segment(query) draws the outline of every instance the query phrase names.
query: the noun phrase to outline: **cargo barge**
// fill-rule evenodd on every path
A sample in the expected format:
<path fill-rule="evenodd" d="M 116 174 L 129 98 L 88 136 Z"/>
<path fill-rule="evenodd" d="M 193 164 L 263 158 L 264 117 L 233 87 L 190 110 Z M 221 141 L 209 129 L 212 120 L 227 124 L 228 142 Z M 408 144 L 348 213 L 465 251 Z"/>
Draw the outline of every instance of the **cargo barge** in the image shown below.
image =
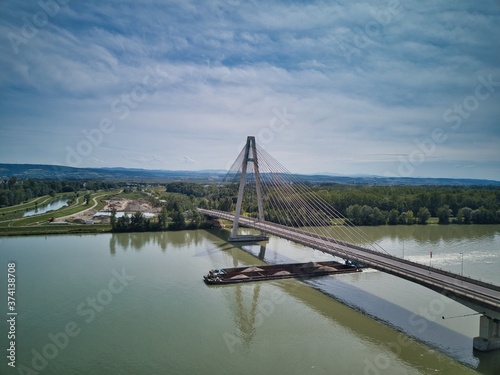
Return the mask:
<path fill-rule="evenodd" d="M 361 272 L 361 267 L 351 264 L 344 264 L 334 261 L 325 261 L 323 262 L 314 262 L 285 264 L 241 267 L 218 269 L 211 269 L 207 275 L 203 276 L 205 283 L 210 285 L 238 283 L 246 282 L 281 279 L 294 278 L 307 278 L 335 274 Z"/>

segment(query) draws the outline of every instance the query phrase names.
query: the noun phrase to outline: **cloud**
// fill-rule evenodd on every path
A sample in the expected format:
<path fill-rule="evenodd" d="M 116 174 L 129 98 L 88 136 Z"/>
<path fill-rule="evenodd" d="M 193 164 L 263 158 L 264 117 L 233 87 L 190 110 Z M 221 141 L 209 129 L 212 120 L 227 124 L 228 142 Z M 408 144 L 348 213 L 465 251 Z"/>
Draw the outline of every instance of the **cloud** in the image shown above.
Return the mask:
<path fill-rule="evenodd" d="M 186 156 L 179 157 L 178 160 L 180 163 L 185 164 L 199 164 L 199 162 L 195 160 L 190 157 L 185 155 Z"/>
<path fill-rule="evenodd" d="M 437 127 L 445 129 L 449 137 L 425 163 L 416 169 L 417 175 L 449 173 L 446 163 L 438 173 L 439 160 L 485 166 L 477 169 L 483 177 L 500 176 L 487 162 L 488 158 L 499 161 L 498 98 L 500 87 L 495 86 L 491 96 L 465 118 L 459 130 L 453 130 L 443 119 L 443 113 L 473 95 L 481 76 L 491 75 L 500 82 L 499 42 L 490 36 L 500 34 L 500 8 L 492 3 L 421 2 L 403 3 L 394 11 L 389 5 L 347 1 L 296 3 L 273 1 L 148 1 L 138 2 L 113 0 L 105 3 L 70 2 L 15 53 L 9 40 L 5 37 L 0 40 L 0 153 L 2 160 L 14 162 L 65 162 L 66 146 L 74 147 L 85 138 L 81 130 L 98 129 L 102 118 L 111 119 L 114 128 L 81 164 L 87 166 L 96 165 L 183 168 L 187 165 L 202 169 L 222 168 L 239 152 L 238 147 L 249 134 L 259 135 L 267 150 L 285 158 L 282 163 L 297 172 L 328 170 L 320 164 L 327 160 L 332 173 L 364 173 L 397 171 L 397 155 L 409 155 L 418 140 L 428 138 Z M 22 33 L 22 17 L 30 19 L 39 9 L 37 3 L 3 2 L 0 35 L 5 36 L 10 32 Z M 137 89 L 151 73 L 160 70 L 158 85 L 136 100 Z M 275 131 L 275 112 L 285 107 L 295 117 L 280 131 Z M 112 104 L 128 100 L 128 116 L 122 116 Z M 35 153 L 21 150 L 38 142 Z"/>

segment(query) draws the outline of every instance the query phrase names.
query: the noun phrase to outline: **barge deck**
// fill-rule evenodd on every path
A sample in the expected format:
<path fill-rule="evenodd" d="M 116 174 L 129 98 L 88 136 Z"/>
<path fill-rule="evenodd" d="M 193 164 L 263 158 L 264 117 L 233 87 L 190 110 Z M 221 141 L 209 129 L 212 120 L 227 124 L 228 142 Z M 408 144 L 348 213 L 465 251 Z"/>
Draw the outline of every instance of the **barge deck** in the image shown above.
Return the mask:
<path fill-rule="evenodd" d="M 218 269 L 210 270 L 208 274 L 203 276 L 205 283 L 210 285 L 238 283 L 246 282 L 270 280 L 293 278 L 307 278 L 335 274 L 361 272 L 361 268 L 352 264 L 345 264 L 335 261 L 325 261 L 323 262 L 293 263 L 289 264 L 265 265 Z"/>

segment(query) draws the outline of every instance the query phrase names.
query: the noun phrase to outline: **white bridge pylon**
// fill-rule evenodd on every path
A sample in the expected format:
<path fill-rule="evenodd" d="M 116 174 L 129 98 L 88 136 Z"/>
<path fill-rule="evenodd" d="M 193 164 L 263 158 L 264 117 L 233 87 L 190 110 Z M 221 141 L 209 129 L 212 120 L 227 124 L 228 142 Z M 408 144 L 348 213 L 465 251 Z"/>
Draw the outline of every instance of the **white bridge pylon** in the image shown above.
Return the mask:
<path fill-rule="evenodd" d="M 249 166 L 249 162 L 253 164 L 253 170 L 255 178 L 255 182 L 258 210 L 258 216 L 257 220 L 260 222 L 264 222 L 264 213 L 262 197 L 262 192 L 258 160 L 255 136 L 248 136 L 244 151 L 244 155 L 242 163 L 242 168 L 239 185 L 235 216 L 230 236 L 228 240 L 233 242 L 236 241 L 257 241 L 268 240 L 267 236 L 261 233 L 260 235 L 238 235 L 239 221 L 241 212 L 244 190 L 246 185 L 247 171 Z"/>

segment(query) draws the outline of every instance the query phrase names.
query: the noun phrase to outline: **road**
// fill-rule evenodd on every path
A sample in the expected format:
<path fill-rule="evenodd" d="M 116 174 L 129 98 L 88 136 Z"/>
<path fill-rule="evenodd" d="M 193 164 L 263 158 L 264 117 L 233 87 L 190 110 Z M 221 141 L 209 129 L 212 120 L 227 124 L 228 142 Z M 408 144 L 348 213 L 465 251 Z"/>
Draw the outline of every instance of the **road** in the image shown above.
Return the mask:
<path fill-rule="evenodd" d="M 93 197 L 92 199 L 94 203 L 92 206 L 81 211 L 68 215 L 60 217 L 57 218 L 57 222 L 62 221 L 63 221 L 72 217 L 79 216 L 83 214 L 88 211 L 92 210 L 93 209 L 99 204 L 98 199 L 107 195 L 109 194 L 103 194 Z"/>

